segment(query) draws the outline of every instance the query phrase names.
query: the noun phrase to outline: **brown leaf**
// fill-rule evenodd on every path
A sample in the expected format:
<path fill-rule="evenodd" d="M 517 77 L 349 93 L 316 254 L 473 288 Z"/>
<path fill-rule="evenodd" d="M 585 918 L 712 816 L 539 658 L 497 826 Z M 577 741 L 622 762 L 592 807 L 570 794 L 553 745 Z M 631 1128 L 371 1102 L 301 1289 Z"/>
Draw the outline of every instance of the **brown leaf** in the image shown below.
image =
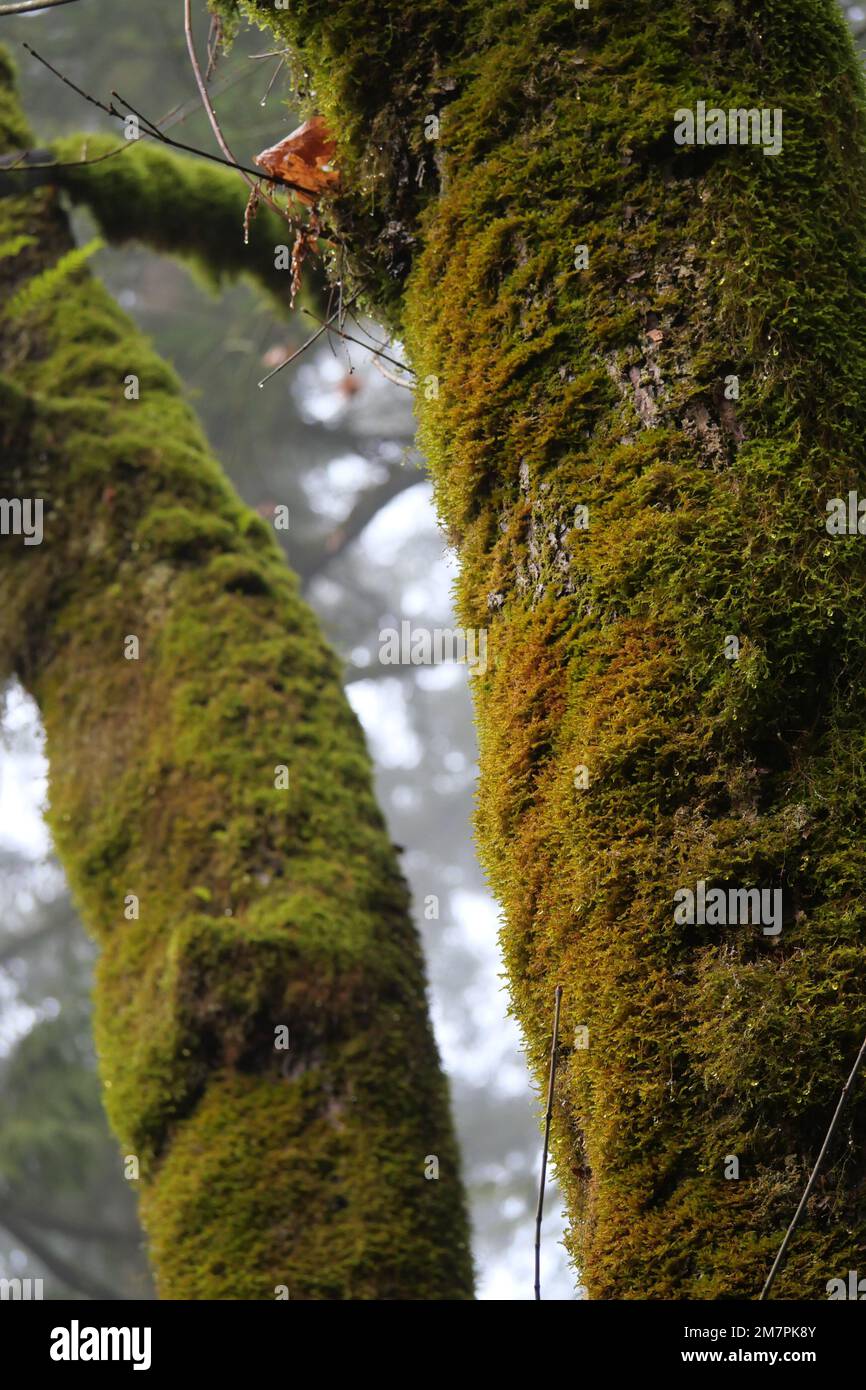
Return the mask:
<path fill-rule="evenodd" d="M 254 162 L 269 174 L 278 176 L 299 186 L 293 193 L 299 200 L 312 206 L 321 194 L 334 190 L 339 184 L 339 172 L 330 167 L 336 152 L 336 145 L 322 117 L 315 115 L 279 143 L 255 156 Z"/>

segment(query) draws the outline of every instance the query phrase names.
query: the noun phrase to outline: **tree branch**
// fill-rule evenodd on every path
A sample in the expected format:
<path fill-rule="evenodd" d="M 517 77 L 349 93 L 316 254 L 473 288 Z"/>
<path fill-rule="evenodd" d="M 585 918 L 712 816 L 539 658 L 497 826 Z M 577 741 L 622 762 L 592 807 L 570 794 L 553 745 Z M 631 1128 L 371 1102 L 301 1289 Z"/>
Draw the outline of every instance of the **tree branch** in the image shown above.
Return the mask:
<path fill-rule="evenodd" d="M 83 1294 L 88 1298 L 97 1301 L 119 1301 L 119 1295 L 112 1289 L 104 1285 L 96 1278 L 73 1266 L 54 1251 L 41 1235 L 32 1231 L 28 1224 L 3 1203 L 0 1207 L 0 1223 L 14 1239 L 24 1244 L 39 1261 L 66 1286 Z"/>
<path fill-rule="evenodd" d="M 15 1203 L 13 1208 L 16 1219 L 28 1225 L 33 1225 L 72 1239 L 102 1241 L 116 1245 L 137 1246 L 141 1244 L 142 1238 L 141 1232 L 135 1228 L 122 1229 L 105 1225 L 81 1223 L 66 1219 L 46 1210 L 37 1210 Z"/>
<path fill-rule="evenodd" d="M 364 490 L 358 495 L 347 516 L 323 540 L 312 555 L 299 557 L 292 551 L 295 567 L 305 586 L 320 574 L 357 539 L 381 509 L 401 493 L 425 480 L 425 476 L 420 470 L 399 467 L 389 471 L 388 477 L 381 482 Z"/>
<path fill-rule="evenodd" d="M 250 169 L 234 160 L 198 148 L 176 140 L 166 134 L 130 106 L 129 111 L 145 122 L 147 128 L 141 131 L 142 136 L 155 139 L 171 147 L 217 163 L 290 190 L 312 196 L 311 190 L 275 174 L 264 175 L 261 170 Z M 128 113 L 118 109 L 113 103 L 107 104 L 94 97 L 75 84 L 28 44 L 24 42 L 23 47 L 61 81 L 84 100 L 114 119 L 126 121 Z"/>
<path fill-rule="evenodd" d="M 75 2 L 75 0 L 17 0 L 17 3 L 12 3 L 0 5 L 0 16 L 13 15 L 37 11 Z"/>
<path fill-rule="evenodd" d="M 94 1027 L 107 1111 L 125 1152 L 139 1157 L 141 1214 L 161 1297 L 269 1300 L 290 1273 L 292 1298 L 469 1298 L 472 1286 L 468 1231 L 445 1087 L 426 1011 L 423 963 L 403 878 L 375 796 L 363 737 L 342 688 L 342 672 L 267 525 L 241 504 L 210 453 L 176 379 L 99 283 L 83 270 L 63 281 L 63 294 L 40 302 L 38 316 L 0 339 L 0 370 L 39 402 L 29 431 L 10 459 L 0 452 L 0 487 L 49 498 L 51 546 L 5 548 L 0 573 L 0 641 L 4 656 L 40 704 L 51 771 L 50 828 L 85 921 L 103 948 L 94 993 Z M 32 238 L 27 255 L 7 258 L 5 276 L 12 295 L 52 269 L 72 244 L 55 199 L 17 199 L 3 232 Z M 140 920 L 117 925 L 118 885 L 129 885 L 146 907 Z M 434 1195 L 419 1166 L 425 1153 L 436 1153 L 448 1178 Z M 384 1153 L 390 1157 L 388 1200 L 368 1180 Z M 289 1064 L 275 1046 L 275 1030 L 291 1021 Z M 123 661 L 124 633 L 140 634 L 140 660 Z M 141 383 L 141 400 L 124 402 L 124 376 L 132 370 Z M 10 130 L 18 120 L 10 88 L 1 92 Z M 133 728 L 136 746 L 128 757 L 123 732 Z"/>
<path fill-rule="evenodd" d="M 24 933 L 7 938 L 0 946 L 0 967 L 8 961 L 24 954 L 53 936 L 59 934 L 66 929 L 67 923 L 64 919 L 46 923 L 28 933 Z"/>
<path fill-rule="evenodd" d="M 199 272 L 214 284 L 243 275 L 255 278 L 285 312 L 290 294 L 290 275 L 275 268 L 274 247 L 287 239 L 287 225 L 264 206 L 251 226 L 248 245 L 243 240 L 244 189 L 222 166 L 205 165 L 153 143 L 137 142 L 121 160 L 104 161 L 116 148 L 113 135 L 70 135 L 55 144 L 53 153 L 64 163 L 48 171 L 51 180 L 64 190 L 76 205 L 88 208 L 106 239 L 114 244 L 135 241 L 162 253 L 193 259 Z M 91 159 L 74 161 L 71 156 L 81 152 L 83 139 Z M 4 176 L 0 168 L 0 193 Z M 43 166 L 32 171 L 42 175 Z"/>

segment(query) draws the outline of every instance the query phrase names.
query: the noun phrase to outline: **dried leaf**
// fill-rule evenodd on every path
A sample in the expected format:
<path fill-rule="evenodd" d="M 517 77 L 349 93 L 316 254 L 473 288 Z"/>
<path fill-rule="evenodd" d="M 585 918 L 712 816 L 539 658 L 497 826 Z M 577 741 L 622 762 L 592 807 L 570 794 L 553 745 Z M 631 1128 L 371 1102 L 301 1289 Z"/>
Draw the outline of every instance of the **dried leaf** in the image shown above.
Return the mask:
<path fill-rule="evenodd" d="M 307 205 L 314 205 L 320 195 L 333 190 L 339 185 L 339 172 L 330 166 L 336 153 L 336 146 L 323 118 L 317 114 L 280 142 L 257 155 L 254 162 L 269 174 L 276 175 L 297 185 L 304 191 L 293 190 L 294 196 Z"/>

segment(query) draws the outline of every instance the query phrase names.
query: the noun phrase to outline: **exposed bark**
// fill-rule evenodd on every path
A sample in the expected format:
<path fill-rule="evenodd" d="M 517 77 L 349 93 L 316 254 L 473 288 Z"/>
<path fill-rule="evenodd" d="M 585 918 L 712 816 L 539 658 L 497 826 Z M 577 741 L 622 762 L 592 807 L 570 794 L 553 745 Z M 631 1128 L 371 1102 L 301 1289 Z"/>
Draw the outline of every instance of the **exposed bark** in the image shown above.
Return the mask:
<path fill-rule="evenodd" d="M 866 150 L 863 87 L 853 48 L 834 0 L 592 1 L 587 9 L 533 0 L 455 4 L 301 0 L 283 15 L 264 3 L 219 1 L 217 9 L 249 15 L 298 48 L 358 193 L 329 211 L 355 240 L 356 269 L 408 342 L 419 379 L 438 378 L 438 399 L 419 398 L 422 435 L 444 520 L 461 553 L 460 619 L 490 629 L 488 671 L 475 679 L 481 747 L 480 840 L 491 882 L 506 911 L 504 942 L 513 996 L 539 1079 L 543 1077 L 555 984 L 563 985 L 563 1037 L 588 1027 L 589 1048 L 562 1047 L 553 1146 L 572 1215 L 572 1249 L 593 1298 L 757 1297 L 866 1025 L 863 626 L 866 574 L 862 537 L 828 537 L 825 502 L 862 484 L 866 405 L 860 365 L 866 356 Z M 866 1104 L 861 1080 L 774 1295 L 826 1298 L 827 1280 L 856 1267 L 866 1241 Z M 784 150 L 773 158 L 754 146 L 676 147 L 673 113 L 696 104 L 784 109 Z M 674 920 L 675 891 L 697 885 L 782 889 L 784 930 L 771 938 L 759 926 L 681 925 Z M 425 119 L 440 114 L 440 137 L 424 146 Z M 726 1179 L 726 1155 L 739 1157 L 740 1179 Z M 739 659 L 726 660 L 726 636 L 739 637 Z M 739 377 L 739 400 L 724 397 L 728 377 Z"/>
<path fill-rule="evenodd" d="M 160 1294 L 167 1298 L 273 1298 L 279 1285 L 300 1299 L 470 1298 L 467 1226 L 446 1091 L 427 1017 L 423 964 L 402 878 L 374 794 L 361 731 L 341 691 L 340 672 L 265 523 L 240 504 L 211 456 L 171 374 L 85 268 L 64 260 L 72 242 L 55 194 L 44 191 L 0 202 L 0 297 L 7 306 L 0 346 L 0 423 L 3 497 L 44 498 L 44 541 L 31 547 L 5 536 L 0 577 L 0 657 L 38 699 L 47 734 L 51 832 L 85 922 L 101 944 L 95 995 L 96 1038 L 110 1119 L 141 1173 L 141 1208 Z M 0 57 L 0 150 L 25 147 L 29 139 L 13 96 L 6 59 Z M 439 1157 L 439 1181 L 424 1178 L 428 1155 Z M 138 399 L 125 398 L 130 373 L 138 379 Z M 281 1026 L 289 1028 L 289 1050 L 276 1047 Z"/>

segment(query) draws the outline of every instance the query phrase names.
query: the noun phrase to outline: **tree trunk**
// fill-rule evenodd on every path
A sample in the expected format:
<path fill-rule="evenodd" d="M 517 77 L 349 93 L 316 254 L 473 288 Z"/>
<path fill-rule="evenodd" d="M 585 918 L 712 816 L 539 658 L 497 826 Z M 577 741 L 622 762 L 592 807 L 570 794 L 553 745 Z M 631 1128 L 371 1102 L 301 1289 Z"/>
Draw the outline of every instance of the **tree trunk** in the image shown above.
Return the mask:
<path fill-rule="evenodd" d="M 489 628 L 488 670 L 475 678 L 481 750 L 480 840 L 491 883 L 505 909 L 504 946 L 514 1002 L 540 1080 L 549 1048 L 555 984 L 565 990 L 553 1144 L 572 1219 L 571 1247 L 592 1298 L 756 1297 L 792 1213 L 866 1025 L 863 626 L 866 574 L 863 536 L 827 534 L 827 503 L 861 484 L 866 415 L 866 225 L 863 84 L 835 0 L 730 0 L 710 6 L 593 0 L 584 8 L 541 0 L 403 4 L 310 0 L 283 13 L 264 3 L 219 1 L 219 11 L 248 13 L 298 49 L 337 141 L 345 192 L 331 214 L 355 241 L 355 276 L 408 342 L 419 377 L 421 432 L 444 521 L 461 555 L 460 614 L 466 627 Z M 866 1241 L 866 1101 L 859 1081 L 776 1288 L 777 1295 L 824 1299 L 828 1280 L 855 1268 Z M 676 144 L 674 128 L 696 105 L 782 111 L 782 146 Z M 727 921 L 681 921 L 698 887 L 769 890 L 765 909 L 725 893 Z"/>
<path fill-rule="evenodd" d="M 97 1044 L 109 1115 L 124 1145 L 128 1175 L 140 1174 L 142 1212 L 162 1298 L 438 1299 L 472 1297 L 467 1227 L 446 1089 L 427 1017 L 423 966 L 405 885 L 373 794 L 363 737 L 341 689 L 341 674 L 265 523 L 242 506 L 209 454 L 172 374 L 71 252 L 68 227 L 53 192 L 0 200 L 0 281 L 4 306 L 0 352 L 4 498 L 45 500 L 42 544 L 7 534 L 0 588 L 0 646 L 4 672 L 16 672 L 39 702 L 48 741 L 51 828 L 84 920 L 101 945 L 95 1003 Z M 4 57 L 0 66 L 0 151 L 27 147 L 27 139 Z"/>

